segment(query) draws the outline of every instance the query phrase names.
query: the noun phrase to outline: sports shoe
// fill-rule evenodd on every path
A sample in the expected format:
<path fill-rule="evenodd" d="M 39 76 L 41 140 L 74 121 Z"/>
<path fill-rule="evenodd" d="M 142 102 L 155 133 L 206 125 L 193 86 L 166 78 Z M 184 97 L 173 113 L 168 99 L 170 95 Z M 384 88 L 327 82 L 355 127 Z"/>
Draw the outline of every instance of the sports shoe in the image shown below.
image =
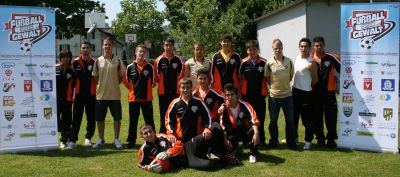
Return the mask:
<path fill-rule="evenodd" d="M 135 143 L 133 142 L 129 142 L 126 146 L 127 149 L 134 149 L 135 147 Z"/>
<path fill-rule="evenodd" d="M 336 143 L 334 142 L 336 141 L 328 141 L 327 143 L 327 147 L 332 149 L 337 147 Z"/>
<path fill-rule="evenodd" d="M 114 142 L 115 146 L 117 149 L 122 148 L 122 146 L 119 139 L 115 139 Z"/>
<path fill-rule="evenodd" d="M 76 143 L 74 142 L 70 142 L 69 144 L 68 142 L 68 146 L 67 149 L 72 149 L 76 148 Z"/>
<path fill-rule="evenodd" d="M 249 163 L 256 163 L 256 156 L 254 155 L 250 155 L 249 158 Z"/>
<path fill-rule="evenodd" d="M 218 160 L 221 158 L 216 155 L 212 153 L 207 153 L 207 155 L 206 155 L 209 160 Z"/>
<path fill-rule="evenodd" d="M 311 147 L 312 146 L 311 142 L 305 142 L 304 147 L 303 145 L 303 150 L 309 150 Z"/>
<path fill-rule="evenodd" d="M 96 143 L 92 145 L 92 148 L 99 148 L 97 147 L 101 146 L 105 144 L 105 141 L 101 139 L 99 139 Z"/>
<path fill-rule="evenodd" d="M 63 142 L 60 142 L 59 148 L 62 149 L 64 149 L 66 146 L 67 145 Z"/>
<path fill-rule="evenodd" d="M 92 145 L 91 140 L 86 138 L 84 144 L 84 146 L 91 146 Z"/>

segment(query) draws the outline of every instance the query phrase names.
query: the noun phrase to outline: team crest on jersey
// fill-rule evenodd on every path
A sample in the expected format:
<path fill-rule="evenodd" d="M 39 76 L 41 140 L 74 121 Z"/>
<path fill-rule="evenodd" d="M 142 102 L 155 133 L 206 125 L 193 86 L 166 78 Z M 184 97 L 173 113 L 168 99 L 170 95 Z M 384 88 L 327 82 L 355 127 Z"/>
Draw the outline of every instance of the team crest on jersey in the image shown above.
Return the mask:
<path fill-rule="evenodd" d="M 272 72 L 275 72 L 276 71 L 276 67 L 273 65 L 271 65 L 270 68 Z"/>
<path fill-rule="evenodd" d="M 99 62 L 100 67 L 104 67 L 105 63 L 106 62 Z"/>
<path fill-rule="evenodd" d="M 242 119 L 244 115 L 244 113 L 242 112 L 239 113 L 239 118 L 241 118 Z"/>
<path fill-rule="evenodd" d="M 89 71 L 93 70 L 92 69 L 92 65 L 89 65 L 88 68 Z"/>
<path fill-rule="evenodd" d="M 196 113 L 199 108 L 197 107 L 199 106 L 192 106 L 191 108 L 192 112 Z"/>
<path fill-rule="evenodd" d="M 143 72 L 144 77 L 145 75 L 146 77 L 149 73 L 149 71 L 145 70 Z"/>
<path fill-rule="evenodd" d="M 258 66 L 258 71 L 261 72 L 265 71 L 264 70 L 264 67 L 260 66 L 259 68 Z"/>
<path fill-rule="evenodd" d="M 160 141 L 159 144 L 161 147 L 165 148 L 166 146 L 166 142 L 164 141 Z"/>
<path fill-rule="evenodd" d="M 175 69 L 179 66 L 178 65 L 177 63 L 173 63 L 172 66 L 173 69 Z"/>
<path fill-rule="evenodd" d="M 207 98 L 206 101 L 207 104 L 211 104 L 213 101 L 213 99 L 211 98 Z"/>
<path fill-rule="evenodd" d="M 344 106 L 343 108 L 343 112 L 346 117 L 350 117 L 352 115 L 353 111 L 353 107 L 349 106 Z"/>
<path fill-rule="evenodd" d="M 374 43 L 386 35 L 393 30 L 396 25 L 395 21 L 388 21 L 389 13 L 387 10 L 354 10 L 351 17 L 346 22 L 346 28 L 353 28 L 350 32 L 350 39 L 360 40 L 360 47 L 368 50 L 373 47 Z"/>
<path fill-rule="evenodd" d="M 72 76 L 69 72 L 67 75 L 66 73 L 66 78 L 68 79 L 72 78 Z"/>
<path fill-rule="evenodd" d="M 327 67 L 331 64 L 330 61 L 326 61 L 325 60 L 324 65 Z"/>
<path fill-rule="evenodd" d="M 233 66 L 236 62 L 234 59 L 231 59 L 230 62 Z"/>

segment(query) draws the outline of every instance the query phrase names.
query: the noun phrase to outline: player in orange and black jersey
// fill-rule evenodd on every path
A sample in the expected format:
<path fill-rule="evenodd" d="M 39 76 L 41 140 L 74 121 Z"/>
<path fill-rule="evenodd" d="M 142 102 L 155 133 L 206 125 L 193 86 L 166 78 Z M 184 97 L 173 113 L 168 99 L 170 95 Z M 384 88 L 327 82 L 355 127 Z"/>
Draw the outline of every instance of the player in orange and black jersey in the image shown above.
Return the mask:
<path fill-rule="evenodd" d="M 220 42 L 221 46 L 221 50 L 215 54 L 212 58 L 211 71 L 211 78 L 212 76 L 211 82 L 212 88 L 219 92 L 223 92 L 223 86 L 228 83 L 233 83 L 237 88 L 239 85 L 239 75 L 240 57 L 237 53 L 233 51 L 231 47 L 232 43 L 232 36 L 225 34 L 221 37 Z"/>
<path fill-rule="evenodd" d="M 95 60 L 91 56 L 91 44 L 88 42 L 83 42 L 80 49 L 82 54 L 72 62 L 73 69 L 76 73 L 75 84 L 75 100 L 73 108 L 73 117 L 71 129 L 71 134 L 69 139 L 70 143 L 68 147 L 72 149 L 75 148 L 81 126 L 82 118 L 85 109 L 87 122 L 86 128 L 85 141 L 84 146 L 91 146 L 91 138 L 93 137 L 95 130 L 95 121 L 94 117 L 95 109 L 95 101 L 96 87 L 95 81 L 92 75 L 92 71 L 94 66 Z"/>
<path fill-rule="evenodd" d="M 239 99 L 238 94 L 238 89 L 231 84 L 224 85 L 224 91 L 226 99 L 226 103 L 221 106 L 218 111 L 221 116 L 220 123 L 225 133 L 227 141 L 226 143 L 230 146 L 232 151 L 235 151 L 240 141 L 243 142 L 243 145 L 250 143 L 250 154 L 249 159 L 250 163 L 256 163 L 256 156 L 259 152 L 258 151 L 258 144 L 260 143 L 258 130 L 259 122 L 257 118 L 257 114 L 250 104 L 246 102 Z"/>
<path fill-rule="evenodd" d="M 193 93 L 193 96 L 200 98 L 206 105 L 210 112 L 211 116 L 213 122 L 219 122 L 218 109 L 224 102 L 224 98 L 221 94 L 214 90 L 210 88 L 210 79 L 209 70 L 206 68 L 202 68 L 197 71 L 197 83 L 198 87 L 196 89 Z"/>
<path fill-rule="evenodd" d="M 148 124 L 145 124 L 140 127 L 139 132 L 140 130 L 140 136 L 144 139 L 144 144 L 140 148 L 138 152 L 138 167 L 143 169 L 147 171 L 161 172 L 162 170 L 160 166 L 155 162 L 157 159 L 169 162 L 165 162 L 177 166 L 182 165 L 183 159 L 185 153 L 183 145 L 179 140 L 173 143 L 168 140 L 167 135 L 161 134 L 155 135 L 155 132 L 152 126 Z"/>
<path fill-rule="evenodd" d="M 156 81 L 158 84 L 159 108 L 160 108 L 160 129 L 159 133 L 166 133 L 166 127 L 165 129 L 164 119 L 168 106 L 171 102 L 171 101 L 179 96 L 179 91 L 177 86 L 179 81 L 184 75 L 184 66 L 182 60 L 178 57 L 173 54 L 174 44 L 174 40 L 171 38 L 167 38 L 164 42 L 164 53 L 157 58 L 154 62 L 155 75 Z"/>
<path fill-rule="evenodd" d="M 340 57 L 334 53 L 325 52 L 325 42 L 323 36 L 318 36 L 313 39 L 313 43 L 315 51 L 312 52 L 311 55 L 318 67 L 318 81 L 313 90 L 313 98 L 312 104 L 314 133 L 316 134 L 318 142 L 318 146 L 325 146 L 325 138 L 323 128 L 323 115 L 325 112 L 325 123 L 328 132 L 326 136 L 327 142 L 327 146 L 331 148 L 336 147 L 335 139 L 337 139 L 337 113 L 336 88 L 336 83 L 334 73 L 335 71 L 340 73 Z"/>
<path fill-rule="evenodd" d="M 153 66 L 145 60 L 145 56 L 148 50 L 146 46 L 142 45 L 138 45 L 135 50 L 136 60 L 133 61 L 133 63 L 127 66 L 125 76 L 123 82 L 125 86 L 129 89 L 128 97 L 129 105 L 129 131 L 127 141 L 128 141 L 127 148 L 134 148 L 136 141 L 137 129 L 138 121 L 140 113 L 140 107 L 142 110 L 144 119 L 146 124 L 148 124 L 154 127 L 153 112 L 152 100 L 153 98 L 152 93 L 152 89 L 155 85 L 154 70 Z"/>
<path fill-rule="evenodd" d="M 265 139 L 266 141 L 264 126 L 266 110 L 266 98 L 268 89 L 266 79 L 264 73 L 264 69 L 267 62 L 265 58 L 260 57 L 258 53 L 258 42 L 255 40 L 248 40 L 245 45 L 248 56 L 242 60 L 239 71 L 240 78 L 241 84 L 240 90 L 242 95 L 242 99 L 247 102 L 251 104 L 257 113 L 257 117 L 260 123 L 259 129 L 260 133 L 260 143 L 262 146 L 266 146 Z"/>
<path fill-rule="evenodd" d="M 65 51 L 61 51 L 59 55 L 60 63 L 56 65 L 56 79 L 57 101 L 57 122 L 59 126 L 59 131 L 61 132 L 60 147 L 61 149 L 65 148 L 67 142 L 70 134 L 70 128 L 72 119 L 72 115 L 73 93 L 73 82 L 76 75 L 72 67 L 71 62 L 72 56 L 71 52 Z M 49 98 L 44 98 L 47 99 Z"/>

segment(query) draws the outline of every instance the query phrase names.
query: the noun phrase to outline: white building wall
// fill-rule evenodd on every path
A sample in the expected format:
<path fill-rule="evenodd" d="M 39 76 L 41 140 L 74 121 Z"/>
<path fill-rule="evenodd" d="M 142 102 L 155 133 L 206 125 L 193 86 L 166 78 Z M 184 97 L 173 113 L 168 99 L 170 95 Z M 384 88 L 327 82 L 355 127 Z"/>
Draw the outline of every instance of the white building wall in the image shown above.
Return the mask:
<path fill-rule="evenodd" d="M 268 58 L 273 57 L 272 48 L 272 42 L 275 38 L 279 38 L 283 44 L 283 51 L 284 55 L 292 59 L 298 54 L 298 42 L 302 37 L 306 37 L 306 22 L 307 24 L 306 15 L 306 8 L 305 3 L 301 3 L 293 7 L 282 11 L 277 14 L 272 15 L 263 19 L 257 23 L 258 39 L 260 47 L 260 55 Z"/>
<path fill-rule="evenodd" d="M 337 54 L 340 54 L 340 13 L 340 3 L 335 2 L 329 3 L 325 1 L 321 2 L 317 0 L 315 0 L 308 4 L 307 11 L 308 22 L 307 25 L 307 34 L 311 40 L 316 36 L 323 36 L 325 40 L 326 46 L 326 51 L 331 51 Z"/>

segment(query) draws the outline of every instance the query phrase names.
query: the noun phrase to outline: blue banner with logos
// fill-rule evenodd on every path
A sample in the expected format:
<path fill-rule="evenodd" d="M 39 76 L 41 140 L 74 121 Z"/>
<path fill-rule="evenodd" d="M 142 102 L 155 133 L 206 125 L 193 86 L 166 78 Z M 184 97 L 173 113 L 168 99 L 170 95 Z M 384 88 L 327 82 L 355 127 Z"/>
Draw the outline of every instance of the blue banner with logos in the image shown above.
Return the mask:
<path fill-rule="evenodd" d="M 398 133 L 399 77 L 399 19 L 400 3 L 371 3 L 369 4 L 342 4 L 341 9 L 341 53 L 342 61 L 340 79 L 339 131 L 338 133 L 339 137 L 338 146 L 346 148 L 368 150 L 382 152 L 394 152 L 398 153 Z"/>
<path fill-rule="evenodd" d="M 0 152 L 14 152 L 23 151 L 44 150 L 56 148 L 58 143 L 57 122 L 57 106 L 55 84 L 55 64 L 56 60 L 55 47 L 55 14 L 54 9 L 47 8 L 27 7 L 5 6 L 0 6 L 0 40 L 2 44 L 0 47 L 0 58 L 2 78 L 0 81 L 0 86 L 4 86 L 1 92 L 2 105 L 0 108 Z"/>

